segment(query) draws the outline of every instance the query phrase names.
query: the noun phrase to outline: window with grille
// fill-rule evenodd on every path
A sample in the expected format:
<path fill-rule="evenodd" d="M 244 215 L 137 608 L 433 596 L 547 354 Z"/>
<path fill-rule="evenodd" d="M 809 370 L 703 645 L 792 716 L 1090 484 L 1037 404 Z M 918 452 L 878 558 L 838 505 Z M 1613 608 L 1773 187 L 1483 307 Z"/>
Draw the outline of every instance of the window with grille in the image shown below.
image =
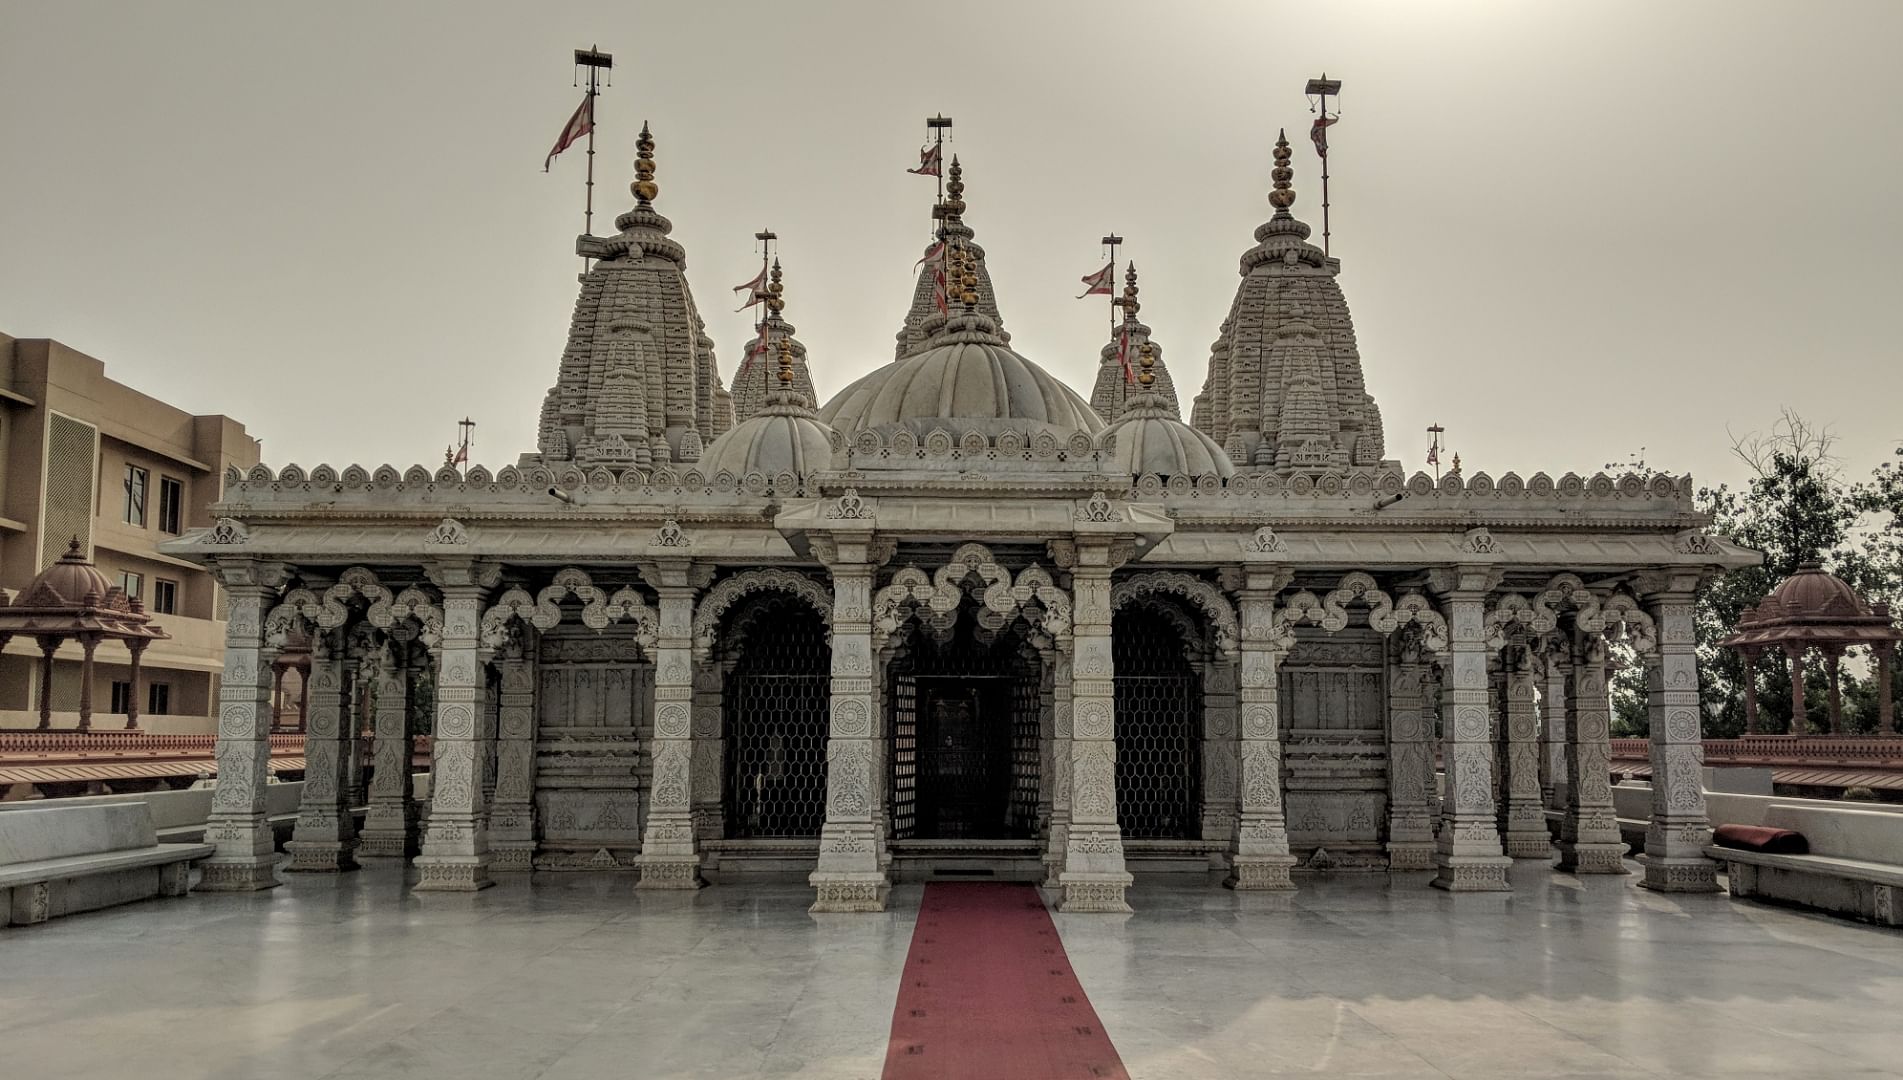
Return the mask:
<path fill-rule="evenodd" d="M 729 839 L 818 837 L 826 816 L 826 747 L 829 725 L 831 651 L 822 619 L 806 602 L 784 594 L 767 593 L 730 616 L 724 635 L 735 661 L 725 682 L 722 703 L 725 738 L 725 822 Z"/>
<path fill-rule="evenodd" d="M 152 608 L 154 612 L 164 614 L 175 614 L 177 609 L 178 582 L 162 579 L 155 579 Z"/>
<path fill-rule="evenodd" d="M 1113 621 L 1116 760 L 1115 778 L 1119 821 L 1123 836 L 1135 839 L 1195 839 L 1201 836 L 1201 732 L 1203 707 L 1200 675 L 1188 660 L 1180 632 L 1167 618 L 1139 604 L 1120 608 Z"/>
<path fill-rule="evenodd" d="M 146 712 L 150 715 L 170 715 L 170 687 L 168 683 L 156 682 L 149 685 L 148 690 L 148 702 Z"/>
<path fill-rule="evenodd" d="M 124 521 L 142 527 L 146 526 L 147 516 L 146 505 L 149 480 L 149 470 L 128 464 L 125 468 L 123 485 L 124 489 Z"/>
<path fill-rule="evenodd" d="M 182 481 L 169 477 L 161 477 L 159 488 L 159 531 L 176 536 L 181 533 L 183 488 Z"/>

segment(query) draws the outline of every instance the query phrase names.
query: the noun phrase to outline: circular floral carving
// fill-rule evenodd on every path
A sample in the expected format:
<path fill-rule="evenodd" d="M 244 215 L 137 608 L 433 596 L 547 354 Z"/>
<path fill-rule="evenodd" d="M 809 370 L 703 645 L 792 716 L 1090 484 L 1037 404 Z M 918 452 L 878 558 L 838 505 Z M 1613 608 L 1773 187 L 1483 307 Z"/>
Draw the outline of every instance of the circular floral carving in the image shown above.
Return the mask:
<path fill-rule="evenodd" d="M 869 713 L 865 702 L 855 699 L 840 699 L 833 702 L 832 734 L 836 737 L 864 737 L 870 734 Z"/>
<path fill-rule="evenodd" d="M 474 734 L 473 711 L 468 705 L 452 704 L 443 707 L 439 713 L 438 724 L 439 733 L 445 738 L 467 738 Z"/>
<path fill-rule="evenodd" d="M 1110 738 L 1112 734 L 1113 718 L 1110 706 L 1100 701 L 1089 701 L 1077 705 L 1075 715 L 1075 731 L 1078 738 L 1103 739 Z"/>

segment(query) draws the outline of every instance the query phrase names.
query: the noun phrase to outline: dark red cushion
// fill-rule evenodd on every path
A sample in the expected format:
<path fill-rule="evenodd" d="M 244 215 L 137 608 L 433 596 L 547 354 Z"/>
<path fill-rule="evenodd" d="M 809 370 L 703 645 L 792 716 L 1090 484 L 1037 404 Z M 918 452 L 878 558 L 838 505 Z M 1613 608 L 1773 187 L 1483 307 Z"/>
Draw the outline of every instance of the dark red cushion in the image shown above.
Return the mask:
<path fill-rule="evenodd" d="M 1714 841 L 1719 846 L 1769 853 L 1790 854 L 1806 854 L 1808 850 L 1807 839 L 1800 833 L 1784 829 L 1736 824 L 1724 824 L 1714 829 Z"/>

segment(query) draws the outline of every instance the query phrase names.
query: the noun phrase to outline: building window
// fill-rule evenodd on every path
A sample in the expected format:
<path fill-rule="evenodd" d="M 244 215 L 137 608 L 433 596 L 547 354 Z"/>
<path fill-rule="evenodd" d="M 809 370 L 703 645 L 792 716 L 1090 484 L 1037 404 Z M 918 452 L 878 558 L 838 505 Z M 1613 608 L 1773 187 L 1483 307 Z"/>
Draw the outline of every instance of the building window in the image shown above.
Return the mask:
<path fill-rule="evenodd" d="M 129 711 L 132 698 L 132 690 L 130 681 L 112 681 L 111 686 L 111 698 L 110 713 L 124 715 Z"/>
<path fill-rule="evenodd" d="M 181 534 L 183 484 L 179 480 L 168 477 L 161 477 L 159 491 L 159 530 L 165 533 L 176 535 Z"/>
<path fill-rule="evenodd" d="M 142 527 L 146 526 L 146 505 L 149 476 L 148 470 L 128 464 L 125 469 L 124 484 L 125 492 L 124 521 Z"/>
<path fill-rule="evenodd" d="M 128 599 L 139 599 L 142 595 L 143 575 L 138 573 L 127 571 L 122 571 L 119 576 L 118 584 Z"/>
<path fill-rule="evenodd" d="M 155 613 L 166 614 L 175 614 L 177 609 L 178 582 L 160 578 L 155 580 L 152 609 Z"/>
<path fill-rule="evenodd" d="M 168 683 L 151 683 L 148 688 L 148 706 L 146 711 L 148 715 L 161 716 L 170 714 L 170 688 Z"/>

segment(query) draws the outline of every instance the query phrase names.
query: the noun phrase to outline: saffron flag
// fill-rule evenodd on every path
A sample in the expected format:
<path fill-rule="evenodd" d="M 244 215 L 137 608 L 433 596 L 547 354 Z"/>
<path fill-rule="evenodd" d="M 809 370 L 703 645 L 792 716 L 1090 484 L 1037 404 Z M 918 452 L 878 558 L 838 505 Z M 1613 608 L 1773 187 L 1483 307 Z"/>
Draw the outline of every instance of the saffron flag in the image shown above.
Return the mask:
<path fill-rule="evenodd" d="M 907 170 L 907 173 L 937 177 L 941 175 L 941 151 L 940 144 L 934 143 L 921 148 L 920 155 L 920 163 L 918 167 Z"/>
<path fill-rule="evenodd" d="M 456 449 L 450 463 L 452 465 L 462 465 L 467 464 L 469 457 L 469 447 L 466 442 Z"/>
<path fill-rule="evenodd" d="M 1114 281 L 1114 260 L 1098 271 L 1081 278 L 1082 283 L 1086 285 L 1086 292 L 1076 297 L 1081 299 L 1093 295 L 1107 295 L 1112 293 Z"/>
<path fill-rule="evenodd" d="M 1438 465 L 1439 461 L 1438 454 L 1438 441 L 1431 444 L 1426 458 L 1426 463 L 1430 465 Z"/>
<path fill-rule="evenodd" d="M 1327 157 L 1328 147 L 1326 129 L 1339 121 L 1339 117 L 1318 117 L 1311 126 L 1311 139 L 1319 156 L 1323 158 Z"/>
<path fill-rule="evenodd" d="M 768 270 L 764 265 L 759 274 L 748 282 L 732 287 L 735 293 L 746 293 L 746 301 L 735 311 L 742 311 L 764 301 L 769 295 L 766 285 Z"/>
<path fill-rule="evenodd" d="M 593 94 L 585 94 L 583 100 L 565 126 L 545 160 L 545 172 L 549 171 L 553 159 L 578 140 L 592 132 L 594 125 L 594 120 L 592 108 Z"/>
<path fill-rule="evenodd" d="M 926 252 L 915 265 L 914 270 L 928 262 L 936 265 L 942 262 L 946 252 L 946 246 L 944 242 L 940 241 L 930 248 Z"/>
<path fill-rule="evenodd" d="M 1133 369 L 1128 358 L 1128 350 L 1129 342 L 1127 330 L 1120 332 L 1117 349 L 1117 355 L 1127 384 L 1133 385 L 1136 381 Z"/>
<path fill-rule="evenodd" d="M 942 264 L 934 270 L 934 301 L 940 314 L 945 315 L 949 314 L 946 276 Z"/>

